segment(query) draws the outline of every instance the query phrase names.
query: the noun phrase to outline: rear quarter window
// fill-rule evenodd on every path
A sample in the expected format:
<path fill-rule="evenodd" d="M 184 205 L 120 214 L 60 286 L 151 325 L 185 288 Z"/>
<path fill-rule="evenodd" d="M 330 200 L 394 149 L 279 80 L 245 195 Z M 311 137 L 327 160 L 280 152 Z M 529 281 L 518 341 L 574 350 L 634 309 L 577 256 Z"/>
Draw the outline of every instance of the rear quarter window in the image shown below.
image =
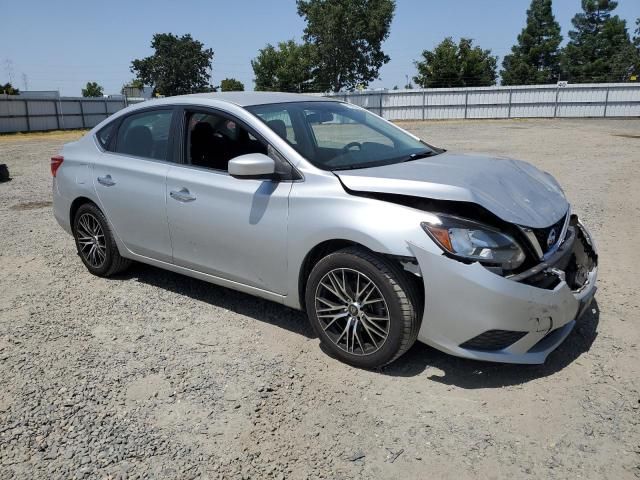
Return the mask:
<path fill-rule="evenodd" d="M 109 146 L 112 142 L 111 141 L 115 133 L 116 129 L 115 122 L 111 122 L 97 132 L 96 137 L 100 145 L 106 150 L 110 150 Z"/>

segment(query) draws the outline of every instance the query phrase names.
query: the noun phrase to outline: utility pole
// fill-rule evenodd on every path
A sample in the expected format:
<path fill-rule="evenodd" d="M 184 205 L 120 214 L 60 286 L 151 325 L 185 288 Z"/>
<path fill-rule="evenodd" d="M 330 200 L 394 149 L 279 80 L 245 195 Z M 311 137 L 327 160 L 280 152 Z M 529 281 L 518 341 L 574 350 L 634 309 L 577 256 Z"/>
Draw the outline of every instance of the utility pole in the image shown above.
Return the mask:
<path fill-rule="evenodd" d="M 22 75 L 22 79 L 25 92 L 26 91 L 28 91 L 28 78 L 27 74 L 23 72 Z"/>
<path fill-rule="evenodd" d="M 5 71 L 9 80 L 9 83 L 13 85 L 13 62 L 10 58 L 6 58 L 4 62 L 4 65 Z"/>

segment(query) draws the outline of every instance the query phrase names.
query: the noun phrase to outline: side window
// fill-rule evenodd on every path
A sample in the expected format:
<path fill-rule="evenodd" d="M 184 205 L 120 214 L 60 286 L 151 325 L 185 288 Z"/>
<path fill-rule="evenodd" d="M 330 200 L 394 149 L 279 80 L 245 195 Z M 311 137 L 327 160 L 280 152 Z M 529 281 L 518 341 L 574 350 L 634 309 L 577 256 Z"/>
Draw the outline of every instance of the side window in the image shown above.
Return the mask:
<path fill-rule="evenodd" d="M 212 113 L 196 112 L 188 112 L 186 120 L 187 130 L 185 149 L 185 156 L 189 164 L 227 172 L 229 160 L 238 156 L 250 153 L 262 153 L 267 154 L 267 146 L 252 135 L 244 128 L 236 122 L 224 116 Z"/>
<path fill-rule="evenodd" d="M 112 148 L 108 147 L 116 130 L 116 122 L 111 122 L 97 132 L 96 136 L 99 143 L 104 149 L 111 150 Z"/>
<path fill-rule="evenodd" d="M 270 111 L 262 113 L 258 112 L 257 116 L 263 120 L 267 125 L 271 129 L 282 138 L 292 145 L 297 145 L 297 139 L 292 124 L 291 118 L 288 111 L 284 109 L 280 111 Z"/>
<path fill-rule="evenodd" d="M 122 122 L 118 130 L 116 146 L 116 152 L 145 158 L 149 158 L 161 160 L 167 160 L 167 155 L 172 115 L 172 110 L 153 110 L 131 115 L 125 118 Z"/>
<path fill-rule="evenodd" d="M 337 149 L 342 149 L 351 144 L 374 144 L 378 146 L 394 147 L 393 141 L 364 123 L 357 122 L 350 118 L 336 113 L 330 114 L 326 117 L 324 112 L 315 112 L 312 110 L 305 110 L 306 119 L 312 130 L 318 147 L 322 148 Z"/>

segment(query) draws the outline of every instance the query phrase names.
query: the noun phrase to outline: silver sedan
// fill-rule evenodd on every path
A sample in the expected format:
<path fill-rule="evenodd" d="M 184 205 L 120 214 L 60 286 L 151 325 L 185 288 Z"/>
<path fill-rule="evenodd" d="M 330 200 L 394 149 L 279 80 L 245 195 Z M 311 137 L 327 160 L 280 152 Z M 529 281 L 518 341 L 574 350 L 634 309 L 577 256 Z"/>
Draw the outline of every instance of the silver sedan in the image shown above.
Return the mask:
<path fill-rule="evenodd" d="M 418 340 L 450 354 L 473 359 L 517 363 L 540 363 L 566 338 L 596 291 L 597 255 L 593 239 L 571 209 L 559 184 L 548 174 L 518 160 L 451 153 L 435 147 L 360 107 L 320 97 L 278 93 L 199 94 L 149 101 L 125 109 L 103 121 L 77 142 L 69 143 L 51 161 L 55 218 L 74 237 L 79 255 L 90 272 L 101 277 L 119 274 L 133 261 L 146 263 L 305 310 L 321 342 L 339 359 L 358 367 L 377 367 L 396 360 Z"/>

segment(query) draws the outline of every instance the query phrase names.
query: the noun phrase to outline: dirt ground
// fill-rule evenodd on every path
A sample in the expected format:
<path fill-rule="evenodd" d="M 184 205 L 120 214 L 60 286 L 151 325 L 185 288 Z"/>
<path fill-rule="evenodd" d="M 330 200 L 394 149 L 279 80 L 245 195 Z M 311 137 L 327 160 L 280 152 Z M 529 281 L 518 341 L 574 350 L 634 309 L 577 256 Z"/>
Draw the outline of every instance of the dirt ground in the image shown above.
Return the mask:
<path fill-rule="evenodd" d="M 555 175 L 596 239 L 600 250 L 600 280 L 595 303 L 563 345 L 541 366 L 497 365 L 458 359 L 419 344 L 397 362 L 379 371 L 358 371 L 331 358 L 322 351 L 303 314 L 263 300 L 139 264 L 121 277 L 109 280 L 92 277 L 77 258 L 72 240 L 55 222 L 51 209 L 49 157 L 78 133 L 0 136 L 0 163 L 7 163 L 14 180 L 0 185 L 0 478 L 272 478 L 277 479 L 460 478 L 640 478 L 640 273 L 640 120 L 540 120 L 407 123 L 402 125 L 434 144 L 451 150 L 485 152 L 525 159 Z"/>

